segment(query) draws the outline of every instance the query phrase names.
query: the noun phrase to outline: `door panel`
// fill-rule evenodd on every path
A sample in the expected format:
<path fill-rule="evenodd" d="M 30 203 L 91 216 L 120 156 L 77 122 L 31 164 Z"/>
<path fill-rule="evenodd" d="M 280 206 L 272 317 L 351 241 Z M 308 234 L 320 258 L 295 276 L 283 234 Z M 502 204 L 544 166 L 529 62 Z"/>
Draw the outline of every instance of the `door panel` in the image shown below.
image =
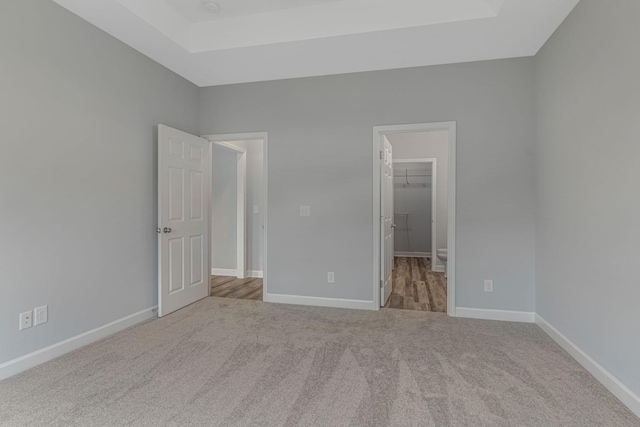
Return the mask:
<path fill-rule="evenodd" d="M 182 237 L 175 239 L 169 239 L 168 243 L 169 253 L 168 257 L 169 267 L 169 294 L 171 294 L 184 289 L 184 273 L 183 275 L 184 267 L 184 246 Z"/>
<path fill-rule="evenodd" d="M 394 230 L 395 226 L 394 221 L 393 190 L 393 159 L 392 146 L 386 137 L 383 137 L 384 143 L 383 148 L 381 198 L 381 234 L 383 237 L 381 256 L 381 276 L 382 280 L 381 297 L 381 306 L 384 306 L 392 291 L 392 278 L 394 262 Z"/>
<path fill-rule="evenodd" d="M 191 202 L 190 211 L 190 220 L 203 220 L 204 218 L 203 212 L 204 200 L 204 186 L 203 173 L 201 172 L 191 171 L 190 176 L 190 181 L 191 193 L 190 198 Z"/>
<path fill-rule="evenodd" d="M 183 194 L 184 178 L 183 170 L 173 167 L 169 167 L 169 190 L 167 195 L 169 202 L 169 215 L 168 219 L 171 221 L 181 221 L 183 218 L 183 210 L 184 198 Z"/>
<path fill-rule="evenodd" d="M 207 164 L 209 145 L 209 141 L 159 124 L 158 131 L 158 196 L 159 266 L 158 291 L 159 299 L 158 310 L 159 316 L 163 316 L 207 296 L 209 292 L 208 256 L 209 257 L 207 183 L 211 166 Z"/>
<path fill-rule="evenodd" d="M 191 262 L 190 271 L 190 286 L 196 286 L 202 282 L 203 278 L 202 274 L 204 262 L 203 255 L 203 241 L 202 236 L 191 236 L 190 239 Z"/>

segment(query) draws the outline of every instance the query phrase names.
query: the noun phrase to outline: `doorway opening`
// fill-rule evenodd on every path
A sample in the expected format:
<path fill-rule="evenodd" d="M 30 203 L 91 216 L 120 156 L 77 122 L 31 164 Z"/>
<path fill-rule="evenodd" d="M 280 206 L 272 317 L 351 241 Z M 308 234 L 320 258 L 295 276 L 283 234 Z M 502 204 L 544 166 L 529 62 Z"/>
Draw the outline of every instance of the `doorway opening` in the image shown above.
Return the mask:
<path fill-rule="evenodd" d="M 210 296 L 257 300 L 263 300 L 265 285 L 266 243 L 266 155 L 266 134 L 260 133 L 250 134 L 208 135 L 203 137 L 212 142 L 211 159 L 212 168 L 211 195 L 211 273 Z"/>
<path fill-rule="evenodd" d="M 443 267 L 437 256 L 437 222 L 438 203 L 437 182 L 437 158 L 393 159 L 393 222 L 395 226 L 393 230 L 393 252 L 392 287 L 391 294 L 387 299 L 384 307 L 389 308 L 439 312 L 446 312 L 446 279 L 443 272 Z M 389 140 L 397 143 L 394 152 L 397 156 L 402 141 L 389 136 Z M 422 135 L 404 134 L 401 139 L 413 138 L 420 140 Z"/>
<path fill-rule="evenodd" d="M 246 227 L 246 202 L 247 150 L 227 142 L 214 141 L 211 148 L 212 168 L 211 197 L 212 201 L 211 218 L 211 260 L 212 274 L 223 276 L 234 276 L 240 279 L 244 279 L 246 274 L 246 241 L 245 237 Z"/>
<path fill-rule="evenodd" d="M 374 190 L 374 217 L 380 218 L 380 223 L 374 223 L 374 296 L 379 307 L 440 312 L 455 314 L 455 122 L 445 122 L 374 127 L 373 137 L 374 159 Z"/>

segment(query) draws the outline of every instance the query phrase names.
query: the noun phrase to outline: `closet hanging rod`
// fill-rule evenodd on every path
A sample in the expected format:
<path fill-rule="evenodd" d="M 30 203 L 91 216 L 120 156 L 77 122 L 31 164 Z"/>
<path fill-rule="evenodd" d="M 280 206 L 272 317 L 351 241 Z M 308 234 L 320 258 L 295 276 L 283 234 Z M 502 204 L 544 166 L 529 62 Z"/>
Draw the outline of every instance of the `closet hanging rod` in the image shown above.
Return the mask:
<path fill-rule="evenodd" d="M 394 173 L 394 176 L 397 177 L 405 177 L 405 175 L 407 175 L 411 177 L 430 177 L 433 175 L 431 174 L 407 174 L 403 172 L 399 172 L 401 173 Z"/>
<path fill-rule="evenodd" d="M 426 172 L 422 174 L 410 174 L 407 172 L 411 169 L 404 169 L 404 171 L 401 169 L 394 170 L 393 179 L 394 181 L 394 185 L 401 183 L 398 181 L 402 180 L 405 181 L 401 184 L 405 187 L 412 185 L 416 185 L 426 187 L 431 184 L 428 182 L 409 182 L 409 178 L 432 178 L 432 173 L 426 174 L 427 171 L 423 169 L 413 169 L 413 171 Z"/>
<path fill-rule="evenodd" d="M 419 169 L 410 169 L 398 168 L 394 168 L 394 172 L 398 172 L 403 174 L 408 173 L 412 173 L 425 174 L 429 176 L 433 174 L 431 170 Z"/>

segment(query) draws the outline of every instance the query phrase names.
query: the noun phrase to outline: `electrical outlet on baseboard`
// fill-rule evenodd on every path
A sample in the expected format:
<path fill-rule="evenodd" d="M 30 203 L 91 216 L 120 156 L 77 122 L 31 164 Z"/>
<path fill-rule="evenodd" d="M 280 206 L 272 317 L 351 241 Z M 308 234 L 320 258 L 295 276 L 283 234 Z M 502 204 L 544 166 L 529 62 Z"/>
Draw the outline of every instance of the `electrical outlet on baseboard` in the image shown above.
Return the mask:
<path fill-rule="evenodd" d="M 487 292 L 493 292 L 493 280 L 485 280 L 484 283 L 484 291 Z"/>

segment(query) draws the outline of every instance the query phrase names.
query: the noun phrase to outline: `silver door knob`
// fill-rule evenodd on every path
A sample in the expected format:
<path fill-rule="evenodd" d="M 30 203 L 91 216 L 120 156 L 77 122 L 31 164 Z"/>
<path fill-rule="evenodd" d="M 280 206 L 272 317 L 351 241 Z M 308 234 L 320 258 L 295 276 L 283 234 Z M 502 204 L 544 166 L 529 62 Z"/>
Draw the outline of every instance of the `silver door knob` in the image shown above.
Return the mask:
<path fill-rule="evenodd" d="M 164 233 L 171 233 L 172 229 L 168 227 L 164 227 L 163 230 Z"/>

